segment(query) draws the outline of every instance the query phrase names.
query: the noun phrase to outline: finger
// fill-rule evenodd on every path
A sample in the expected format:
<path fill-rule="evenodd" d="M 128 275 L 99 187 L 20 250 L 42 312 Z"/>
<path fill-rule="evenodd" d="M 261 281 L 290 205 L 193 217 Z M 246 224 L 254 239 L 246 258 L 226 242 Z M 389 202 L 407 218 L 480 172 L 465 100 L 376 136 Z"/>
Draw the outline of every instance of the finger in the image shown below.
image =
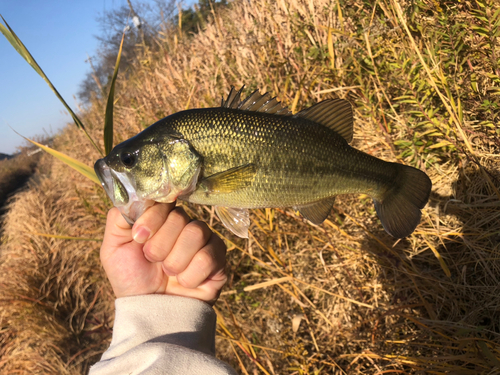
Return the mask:
<path fill-rule="evenodd" d="M 103 242 L 103 247 L 107 249 L 115 248 L 120 246 L 131 241 L 132 240 L 131 231 L 131 227 L 126 221 L 116 207 L 115 207 L 108 211 L 105 232 Z"/>
<path fill-rule="evenodd" d="M 162 226 L 171 210 L 173 210 L 175 206 L 175 202 L 171 203 L 156 203 L 145 211 L 137 220 L 132 227 L 132 238 L 138 243 L 144 243 L 156 233 Z"/>
<path fill-rule="evenodd" d="M 111 277 L 115 275 L 114 269 L 122 274 L 131 273 L 124 269 L 139 266 L 144 263 L 151 264 L 144 259 L 142 251 L 142 245 L 135 243 L 132 238 L 131 227 L 123 217 L 117 208 L 112 208 L 108 213 L 105 232 L 103 242 L 100 251 L 100 259 L 109 277 L 111 272 Z"/>
<path fill-rule="evenodd" d="M 216 274 L 211 276 L 206 280 L 198 287 L 199 288 L 194 289 L 199 291 L 199 295 L 198 299 L 201 299 L 213 306 L 218 299 L 221 293 L 223 287 L 227 280 L 227 276 L 224 268 Z"/>
<path fill-rule="evenodd" d="M 149 262 L 163 262 L 167 257 L 185 226 L 190 222 L 190 219 L 182 207 L 175 207 L 169 214 L 161 228 L 146 242 L 143 248 L 144 255 Z"/>
<path fill-rule="evenodd" d="M 170 278 L 168 279 L 167 294 L 172 295 L 177 295 L 185 297 L 195 298 L 206 302 L 212 305 L 216 302 L 220 295 L 222 288 L 227 281 L 227 277 L 224 270 L 221 270 L 220 272 L 206 280 L 198 287 L 193 289 L 182 286 L 178 281 L 176 277 Z"/>
<path fill-rule="evenodd" d="M 198 221 L 193 221 L 186 225 L 178 237 L 171 251 L 163 262 L 163 271 L 169 276 L 174 276 L 184 271 L 196 253 L 206 245 L 211 236 L 212 232 L 204 222 Z"/>
<path fill-rule="evenodd" d="M 212 234 L 208 242 L 201 250 L 196 253 L 185 270 L 178 274 L 177 275 L 177 281 L 184 287 L 193 289 L 196 288 L 208 280 L 213 276 L 224 272 L 225 266 L 226 247 L 223 241 L 216 235 Z"/>

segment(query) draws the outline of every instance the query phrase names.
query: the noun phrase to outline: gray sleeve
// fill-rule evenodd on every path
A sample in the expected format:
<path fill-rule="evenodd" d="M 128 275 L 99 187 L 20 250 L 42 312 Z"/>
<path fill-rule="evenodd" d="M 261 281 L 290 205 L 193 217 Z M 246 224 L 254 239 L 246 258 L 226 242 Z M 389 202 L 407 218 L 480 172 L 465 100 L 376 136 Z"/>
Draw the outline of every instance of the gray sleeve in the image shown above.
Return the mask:
<path fill-rule="evenodd" d="M 216 315 L 213 309 L 207 304 L 198 300 L 184 297 L 160 295 L 144 295 L 116 299 L 115 305 L 116 311 L 111 345 L 98 363 L 91 367 L 89 375 L 114 374 L 230 374 L 237 373 L 227 364 L 215 358 L 215 341 Z"/>

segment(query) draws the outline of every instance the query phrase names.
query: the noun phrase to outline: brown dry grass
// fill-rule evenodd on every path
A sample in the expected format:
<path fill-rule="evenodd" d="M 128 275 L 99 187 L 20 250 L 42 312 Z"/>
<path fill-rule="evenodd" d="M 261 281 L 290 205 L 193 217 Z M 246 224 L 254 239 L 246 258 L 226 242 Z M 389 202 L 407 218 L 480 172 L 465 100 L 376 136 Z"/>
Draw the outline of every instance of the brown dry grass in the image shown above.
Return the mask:
<path fill-rule="evenodd" d="M 111 306 L 95 302 L 111 292 L 100 269 L 98 251 L 99 241 L 70 241 L 41 236 L 37 233 L 65 235 L 90 238 L 102 238 L 103 231 L 93 215 L 78 196 L 88 195 L 91 190 L 86 181 L 79 185 L 80 176 L 71 176 L 77 184 L 69 190 L 66 180 L 55 178 L 57 169 L 53 165 L 49 176 L 39 176 L 39 182 L 30 182 L 30 189 L 17 194 L 11 203 L 4 224 L 5 229 L 2 241 L 1 285 L 0 298 L 2 329 L 0 352 L 2 373 L 34 373 L 69 374 L 84 373 L 88 367 L 87 359 L 104 350 L 110 330 L 108 326 Z M 46 155 L 42 163 L 52 164 Z M 62 172 L 66 179 L 70 177 L 67 170 Z"/>
<path fill-rule="evenodd" d="M 3 207 L 10 196 L 25 185 L 29 178 L 35 171 L 41 155 L 40 153 L 28 154 L 31 152 L 36 151 L 31 147 L 22 147 L 13 158 L 0 160 L 0 215 L 3 211 Z"/>
<path fill-rule="evenodd" d="M 486 37 L 470 25 L 480 27 L 480 9 L 492 16 L 494 5 L 457 4 L 443 12 L 437 2 L 420 3 L 420 8 L 402 7 L 388 0 L 379 1 L 375 7 L 355 0 L 346 2 L 301 0 L 279 1 L 236 2 L 229 11 L 216 15 L 203 31 L 190 38 L 173 29 L 158 38 L 159 52 L 146 51 L 128 80 L 120 82 L 115 116 L 116 142 L 124 140 L 161 118 L 180 109 L 215 106 L 231 84 L 271 91 L 294 109 L 337 95 L 350 98 L 356 109 L 354 146 L 378 157 L 419 166 L 427 171 L 434 183 L 433 194 L 415 234 L 398 242 L 383 232 L 370 200 L 364 196 L 347 196 L 339 198 L 330 219 L 320 227 L 311 226 L 290 210 L 254 210 L 249 241 L 235 238 L 224 229 L 209 207 L 185 205 L 190 215 L 204 219 L 227 240 L 229 282 L 216 307 L 219 317 L 217 344 L 219 356 L 243 374 L 396 373 L 472 374 L 500 372 L 499 214 L 498 121 L 498 37 Z M 108 343 L 112 318 L 112 294 L 98 263 L 98 242 L 69 241 L 35 235 L 42 233 L 101 239 L 108 204 L 101 189 L 54 161 L 49 176 L 15 198 L 7 215 L 0 268 L 2 313 L 1 370 L 72 373 L 83 373 Z M 57 148 L 91 165 L 97 156 L 80 133 L 70 128 L 57 141 Z M 96 101 L 83 117 L 95 139 L 101 139 L 104 104 Z"/>

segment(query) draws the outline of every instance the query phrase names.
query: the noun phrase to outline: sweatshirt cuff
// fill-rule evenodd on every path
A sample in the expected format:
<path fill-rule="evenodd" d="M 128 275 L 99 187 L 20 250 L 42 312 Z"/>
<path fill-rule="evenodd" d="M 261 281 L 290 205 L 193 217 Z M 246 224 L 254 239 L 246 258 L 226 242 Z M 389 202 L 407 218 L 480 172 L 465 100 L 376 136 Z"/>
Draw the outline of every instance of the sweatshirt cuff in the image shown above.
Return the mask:
<path fill-rule="evenodd" d="M 185 347 L 211 355 L 215 355 L 215 341 L 216 315 L 211 306 L 204 302 L 192 298 L 164 295 L 142 295 L 119 298 L 115 301 L 115 321 L 113 329 L 113 335 L 110 347 L 103 355 L 102 360 L 114 358 L 139 345 L 146 342 L 167 343 Z"/>

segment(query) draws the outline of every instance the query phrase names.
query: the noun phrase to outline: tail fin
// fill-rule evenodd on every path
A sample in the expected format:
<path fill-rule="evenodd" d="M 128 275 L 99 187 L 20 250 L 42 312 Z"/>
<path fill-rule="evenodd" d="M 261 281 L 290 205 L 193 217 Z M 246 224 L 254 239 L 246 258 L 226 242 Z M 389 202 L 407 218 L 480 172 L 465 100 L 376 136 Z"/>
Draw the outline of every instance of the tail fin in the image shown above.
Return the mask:
<path fill-rule="evenodd" d="M 394 237 L 399 238 L 403 238 L 411 234 L 419 223 L 421 216 L 421 210 L 426 204 L 428 200 L 432 186 L 432 182 L 424 172 L 415 168 L 399 164 L 395 164 L 397 171 L 397 175 L 381 201 L 374 200 L 375 208 L 385 230 Z"/>

